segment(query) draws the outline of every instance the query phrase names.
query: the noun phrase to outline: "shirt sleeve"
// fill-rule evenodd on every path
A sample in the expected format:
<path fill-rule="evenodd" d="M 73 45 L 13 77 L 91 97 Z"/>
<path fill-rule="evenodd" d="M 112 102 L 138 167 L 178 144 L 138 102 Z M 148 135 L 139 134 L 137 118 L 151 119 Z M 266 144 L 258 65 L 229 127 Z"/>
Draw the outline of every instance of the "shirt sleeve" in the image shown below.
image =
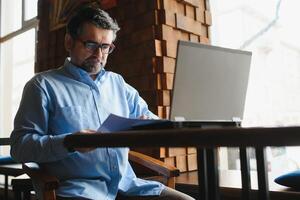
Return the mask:
<path fill-rule="evenodd" d="M 40 85 L 36 80 L 30 80 L 26 85 L 24 89 L 21 102 L 17 113 L 15 118 L 14 125 L 14 129 L 11 134 L 11 155 L 16 161 L 21 162 L 49 162 L 59 160 L 67 156 L 69 153 L 63 145 L 63 141 L 64 137 L 70 133 L 59 135 L 53 135 L 48 133 L 48 124 L 50 104 L 49 98 L 48 98 L 46 93 Z"/>
<path fill-rule="evenodd" d="M 159 117 L 150 111 L 147 104 L 143 98 L 141 97 L 140 96 L 137 90 L 128 84 L 123 80 L 125 85 L 126 93 L 127 100 L 130 111 L 130 117 L 133 118 L 138 118 L 142 116 L 143 115 L 149 118 L 150 119 L 159 119 Z"/>

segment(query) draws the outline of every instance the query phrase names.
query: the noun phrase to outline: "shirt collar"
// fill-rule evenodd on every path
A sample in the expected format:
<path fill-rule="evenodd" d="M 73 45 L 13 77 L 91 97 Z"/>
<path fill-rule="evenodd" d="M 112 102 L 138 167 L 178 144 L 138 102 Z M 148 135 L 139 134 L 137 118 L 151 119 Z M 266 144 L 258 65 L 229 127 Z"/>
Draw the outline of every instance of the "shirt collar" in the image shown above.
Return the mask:
<path fill-rule="evenodd" d="M 95 80 L 92 79 L 86 71 L 77 66 L 70 62 L 70 58 L 69 57 L 65 59 L 64 66 L 64 67 L 68 73 L 69 73 L 77 80 L 81 82 L 83 82 L 89 85 L 93 85 L 98 83 L 100 82 L 102 78 L 105 73 L 105 69 L 103 67 L 101 70 L 98 74 Z"/>

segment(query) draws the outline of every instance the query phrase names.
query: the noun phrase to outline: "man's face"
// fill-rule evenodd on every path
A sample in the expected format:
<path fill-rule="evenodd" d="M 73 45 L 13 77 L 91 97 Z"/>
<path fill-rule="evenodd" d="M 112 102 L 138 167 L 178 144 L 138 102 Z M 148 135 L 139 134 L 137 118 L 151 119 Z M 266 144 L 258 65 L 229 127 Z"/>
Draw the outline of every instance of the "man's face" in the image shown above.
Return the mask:
<path fill-rule="evenodd" d="M 66 49 L 69 51 L 72 63 L 88 72 L 90 75 L 94 75 L 98 74 L 102 67 L 104 67 L 107 61 L 108 54 L 106 50 L 102 51 L 100 47 L 96 45 L 102 44 L 103 49 L 108 48 L 112 44 L 113 38 L 113 31 L 104 29 L 98 28 L 94 25 L 90 23 L 84 23 L 82 33 L 75 39 L 71 37 L 71 36 L 67 34 L 65 40 Z M 100 48 L 92 48 L 96 46 Z"/>

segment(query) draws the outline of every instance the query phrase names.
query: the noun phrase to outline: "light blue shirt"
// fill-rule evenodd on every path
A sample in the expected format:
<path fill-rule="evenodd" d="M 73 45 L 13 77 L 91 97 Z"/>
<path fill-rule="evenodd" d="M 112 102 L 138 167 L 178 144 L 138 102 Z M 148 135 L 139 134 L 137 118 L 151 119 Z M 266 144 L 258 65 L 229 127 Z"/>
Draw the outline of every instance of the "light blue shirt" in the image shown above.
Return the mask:
<path fill-rule="evenodd" d="M 128 161 L 128 148 L 98 148 L 87 153 L 81 153 L 77 152 L 71 153 L 63 146 L 63 140 L 66 135 L 85 129 L 97 130 L 110 113 L 129 118 L 137 118 L 143 115 L 153 118 L 158 117 L 149 111 L 146 103 L 134 88 L 127 84 L 121 76 L 115 73 L 106 71 L 102 69 L 96 79 L 92 80 L 85 71 L 71 64 L 67 59 L 61 68 L 37 74 L 25 86 L 19 109 L 15 118 L 14 129 L 11 135 L 11 154 L 16 161 L 23 162 L 35 162 L 39 163 L 60 180 L 60 184 L 56 195 L 68 197 L 82 197 L 90 199 L 109 200 L 115 199 L 118 191 L 126 195 L 159 195 L 165 186 L 157 182 L 143 180 L 136 177 Z"/>

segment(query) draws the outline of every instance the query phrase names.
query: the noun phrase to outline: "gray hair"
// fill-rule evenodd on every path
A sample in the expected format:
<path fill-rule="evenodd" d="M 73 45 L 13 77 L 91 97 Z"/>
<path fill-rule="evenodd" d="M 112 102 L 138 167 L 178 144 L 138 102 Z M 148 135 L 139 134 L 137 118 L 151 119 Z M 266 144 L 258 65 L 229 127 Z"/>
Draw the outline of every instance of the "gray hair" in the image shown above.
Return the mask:
<path fill-rule="evenodd" d="M 67 33 L 69 33 L 73 39 L 77 38 L 82 32 L 82 28 L 84 23 L 91 23 L 95 25 L 96 27 L 108 30 L 112 30 L 114 35 L 113 40 L 117 39 L 116 38 L 117 33 L 120 29 L 116 21 L 111 18 L 108 13 L 103 10 L 102 9 L 88 6 L 89 7 L 84 7 L 79 10 L 78 11 L 75 15 L 73 15 L 67 24 L 66 29 L 67 27 Z"/>

